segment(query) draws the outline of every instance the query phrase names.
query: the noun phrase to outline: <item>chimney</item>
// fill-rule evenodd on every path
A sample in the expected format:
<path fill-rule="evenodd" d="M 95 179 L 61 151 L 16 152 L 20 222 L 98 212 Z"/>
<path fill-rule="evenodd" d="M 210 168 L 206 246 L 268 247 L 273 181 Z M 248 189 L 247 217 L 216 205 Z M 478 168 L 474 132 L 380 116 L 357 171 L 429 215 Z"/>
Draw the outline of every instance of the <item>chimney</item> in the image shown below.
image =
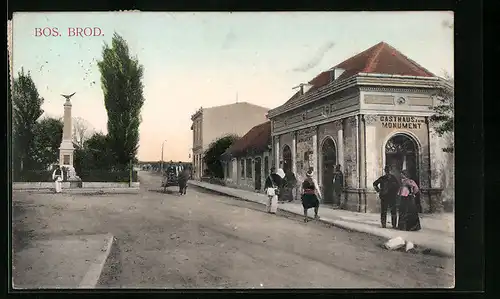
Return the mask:
<path fill-rule="evenodd" d="M 304 86 L 302 83 L 300 86 L 300 94 L 303 95 L 304 93 Z"/>
<path fill-rule="evenodd" d="M 334 82 L 333 81 L 338 79 L 345 71 L 344 69 L 340 68 L 334 68 L 330 70 L 330 82 Z"/>

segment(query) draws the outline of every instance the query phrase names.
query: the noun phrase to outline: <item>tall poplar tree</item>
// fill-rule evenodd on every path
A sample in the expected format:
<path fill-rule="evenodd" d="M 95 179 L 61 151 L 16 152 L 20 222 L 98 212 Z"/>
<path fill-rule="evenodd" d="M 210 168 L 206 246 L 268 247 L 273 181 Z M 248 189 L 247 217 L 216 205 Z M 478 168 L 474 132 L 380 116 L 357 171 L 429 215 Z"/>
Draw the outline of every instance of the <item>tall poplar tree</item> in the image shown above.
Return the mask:
<path fill-rule="evenodd" d="M 131 161 L 135 160 L 138 148 L 139 136 L 139 127 L 141 120 L 140 112 L 144 102 L 142 76 L 143 78 L 143 66 L 139 64 L 137 57 L 131 57 L 127 43 L 119 34 L 115 33 L 112 38 L 111 45 L 105 44 L 102 51 L 102 60 L 97 63 L 101 74 L 101 85 L 104 95 L 104 99 L 108 117 L 107 127 L 108 131 L 108 143 L 116 159 L 116 166 L 123 169 Z"/>
<path fill-rule="evenodd" d="M 34 138 L 34 132 L 37 125 L 37 121 L 43 113 L 42 105 L 45 100 L 39 94 L 34 82 L 31 77 L 30 72 L 25 73 L 23 68 L 13 82 L 12 107 L 13 155 L 14 165 L 14 172 L 19 172 L 25 169 L 30 169 L 33 160 L 30 152 L 33 146 Z"/>

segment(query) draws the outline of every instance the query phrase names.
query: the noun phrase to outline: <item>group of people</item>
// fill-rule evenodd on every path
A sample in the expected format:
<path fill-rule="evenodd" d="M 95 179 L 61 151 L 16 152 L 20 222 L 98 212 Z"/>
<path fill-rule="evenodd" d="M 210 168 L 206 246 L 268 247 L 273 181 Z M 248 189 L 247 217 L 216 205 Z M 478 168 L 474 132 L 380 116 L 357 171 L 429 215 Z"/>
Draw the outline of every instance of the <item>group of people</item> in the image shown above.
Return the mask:
<path fill-rule="evenodd" d="M 394 228 L 407 231 L 416 231 L 421 229 L 419 217 L 418 213 L 419 211 L 416 201 L 416 197 L 420 191 L 418 186 L 415 181 L 411 179 L 407 170 L 401 171 L 401 179 L 390 173 L 390 167 L 386 166 L 384 169 L 385 174 L 376 180 L 373 185 L 379 196 L 381 204 L 381 224 L 384 229 L 387 223 L 387 213 L 389 209 L 391 213 L 391 223 Z M 286 173 L 281 169 L 277 170 L 272 166 L 270 174 L 266 179 L 264 188 L 268 197 L 268 201 L 266 207 L 266 212 L 275 214 L 277 210 L 277 206 L 280 198 L 288 198 L 288 201 L 293 201 L 294 197 L 292 190 L 298 192 L 296 187 L 297 181 L 294 174 L 289 171 Z M 304 222 L 308 222 L 308 210 L 314 208 L 314 218 L 319 219 L 318 211 L 322 195 L 318 184 L 314 178 L 313 173 L 313 169 L 309 169 L 304 180 L 301 185 L 300 197 L 304 211 Z M 332 181 L 333 185 L 333 195 L 340 204 L 344 183 L 344 177 L 340 165 L 336 165 Z M 286 196 L 282 195 L 287 192 Z"/>
<path fill-rule="evenodd" d="M 266 211 L 269 213 L 276 214 L 279 198 L 287 198 L 290 203 L 295 197 L 293 190 L 297 192 L 296 183 L 297 181 L 294 174 L 290 171 L 284 172 L 281 168 L 277 171 L 273 166 L 270 173 L 265 182 L 265 189 L 268 196 L 268 201 L 266 207 Z M 301 188 L 302 193 L 301 196 L 302 203 L 304 210 L 304 222 L 308 222 L 308 210 L 312 208 L 314 209 L 314 218 L 319 219 L 318 213 L 321 197 L 321 193 L 317 183 L 313 177 L 313 169 L 308 169 L 310 170 L 306 173 L 306 177 L 302 183 Z M 287 196 L 283 196 L 283 192 L 288 193 Z"/>
<path fill-rule="evenodd" d="M 398 229 L 408 231 L 417 231 L 421 229 L 419 217 L 419 209 L 416 200 L 417 196 L 420 191 L 418 186 L 415 181 L 411 179 L 407 170 L 403 170 L 401 173 L 401 179 L 398 179 L 395 175 L 391 174 L 389 165 L 384 168 L 385 174 L 376 180 L 373 185 L 379 195 L 381 208 L 381 224 L 384 229 L 387 224 L 387 213 L 390 209 L 392 227 Z M 399 206 L 398 203 L 398 197 L 399 199 Z"/>

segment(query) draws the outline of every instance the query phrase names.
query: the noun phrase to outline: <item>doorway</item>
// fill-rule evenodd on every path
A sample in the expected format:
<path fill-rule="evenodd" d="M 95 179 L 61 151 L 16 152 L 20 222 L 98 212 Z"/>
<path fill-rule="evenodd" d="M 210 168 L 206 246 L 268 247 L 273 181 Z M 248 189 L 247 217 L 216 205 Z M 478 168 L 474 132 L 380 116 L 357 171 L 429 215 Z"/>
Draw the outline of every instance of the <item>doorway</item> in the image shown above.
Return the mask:
<path fill-rule="evenodd" d="M 334 202 L 333 189 L 333 182 L 334 168 L 337 163 L 336 148 L 334 142 L 332 138 L 328 137 L 329 138 L 325 139 L 322 145 L 321 152 L 322 162 L 321 166 L 322 170 L 322 180 L 323 198 L 325 203 L 329 204 L 340 205 L 340 202 Z"/>
<path fill-rule="evenodd" d="M 420 185 L 418 163 L 418 146 L 414 139 L 405 134 L 396 134 L 388 140 L 385 146 L 385 157 L 386 165 L 390 167 L 393 174 L 399 179 L 401 178 L 401 172 L 405 169 L 409 172 L 410 178 L 416 182 L 419 187 Z M 417 193 L 416 202 L 421 213 L 422 209 L 420 201 L 420 193 Z"/>
<path fill-rule="evenodd" d="M 255 177 L 255 190 L 256 190 L 260 191 L 262 187 L 261 178 L 262 177 L 261 172 L 262 171 L 261 166 L 261 159 L 262 158 L 258 157 L 254 159 Z"/>
<path fill-rule="evenodd" d="M 283 169 L 285 172 L 286 173 L 291 172 L 292 168 L 292 155 L 290 147 L 287 145 L 285 145 L 283 149 Z"/>

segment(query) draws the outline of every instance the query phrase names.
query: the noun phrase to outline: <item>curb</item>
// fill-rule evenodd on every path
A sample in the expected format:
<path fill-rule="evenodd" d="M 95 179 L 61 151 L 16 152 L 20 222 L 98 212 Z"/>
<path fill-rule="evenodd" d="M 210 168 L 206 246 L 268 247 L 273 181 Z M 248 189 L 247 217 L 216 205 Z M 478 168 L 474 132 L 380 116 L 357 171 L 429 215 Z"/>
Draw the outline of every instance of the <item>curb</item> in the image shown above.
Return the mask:
<path fill-rule="evenodd" d="M 388 239 L 394 238 L 389 233 L 385 234 L 382 232 L 375 232 L 362 226 L 363 225 L 352 224 L 346 221 L 340 220 L 326 220 L 320 217 L 317 221 L 330 226 L 334 226 L 345 230 L 358 232 Z M 435 246 L 422 245 L 422 242 L 416 242 L 409 240 L 418 247 L 426 249 L 428 255 L 436 255 L 436 256 L 453 258 L 455 257 L 454 252 L 450 252 L 447 250 L 439 248 L 430 248 Z M 250 200 L 243 197 L 225 193 L 221 191 L 215 190 L 202 186 L 195 184 L 191 184 L 192 186 L 200 188 L 214 192 L 220 194 L 241 200 L 248 202 L 256 203 L 262 205 L 266 205 L 260 202 Z M 302 214 L 289 210 L 283 209 L 278 206 L 278 210 L 287 213 L 300 216 L 304 216 Z M 308 218 L 315 219 L 311 216 L 308 216 Z"/>
<path fill-rule="evenodd" d="M 106 239 L 106 243 L 100 251 L 104 252 L 97 257 L 98 262 L 92 264 L 82 280 L 77 288 L 91 289 L 96 288 L 103 273 L 103 270 L 106 263 L 111 252 L 112 247 L 115 242 L 115 238 L 112 234 L 108 233 Z"/>
<path fill-rule="evenodd" d="M 64 189 L 62 190 L 61 194 L 89 194 L 87 195 L 94 194 L 135 194 L 140 192 L 140 187 L 132 187 L 130 188 L 86 188 Z M 45 188 L 38 189 L 13 189 L 13 192 L 27 192 L 47 194 L 56 194 L 53 189 Z"/>

